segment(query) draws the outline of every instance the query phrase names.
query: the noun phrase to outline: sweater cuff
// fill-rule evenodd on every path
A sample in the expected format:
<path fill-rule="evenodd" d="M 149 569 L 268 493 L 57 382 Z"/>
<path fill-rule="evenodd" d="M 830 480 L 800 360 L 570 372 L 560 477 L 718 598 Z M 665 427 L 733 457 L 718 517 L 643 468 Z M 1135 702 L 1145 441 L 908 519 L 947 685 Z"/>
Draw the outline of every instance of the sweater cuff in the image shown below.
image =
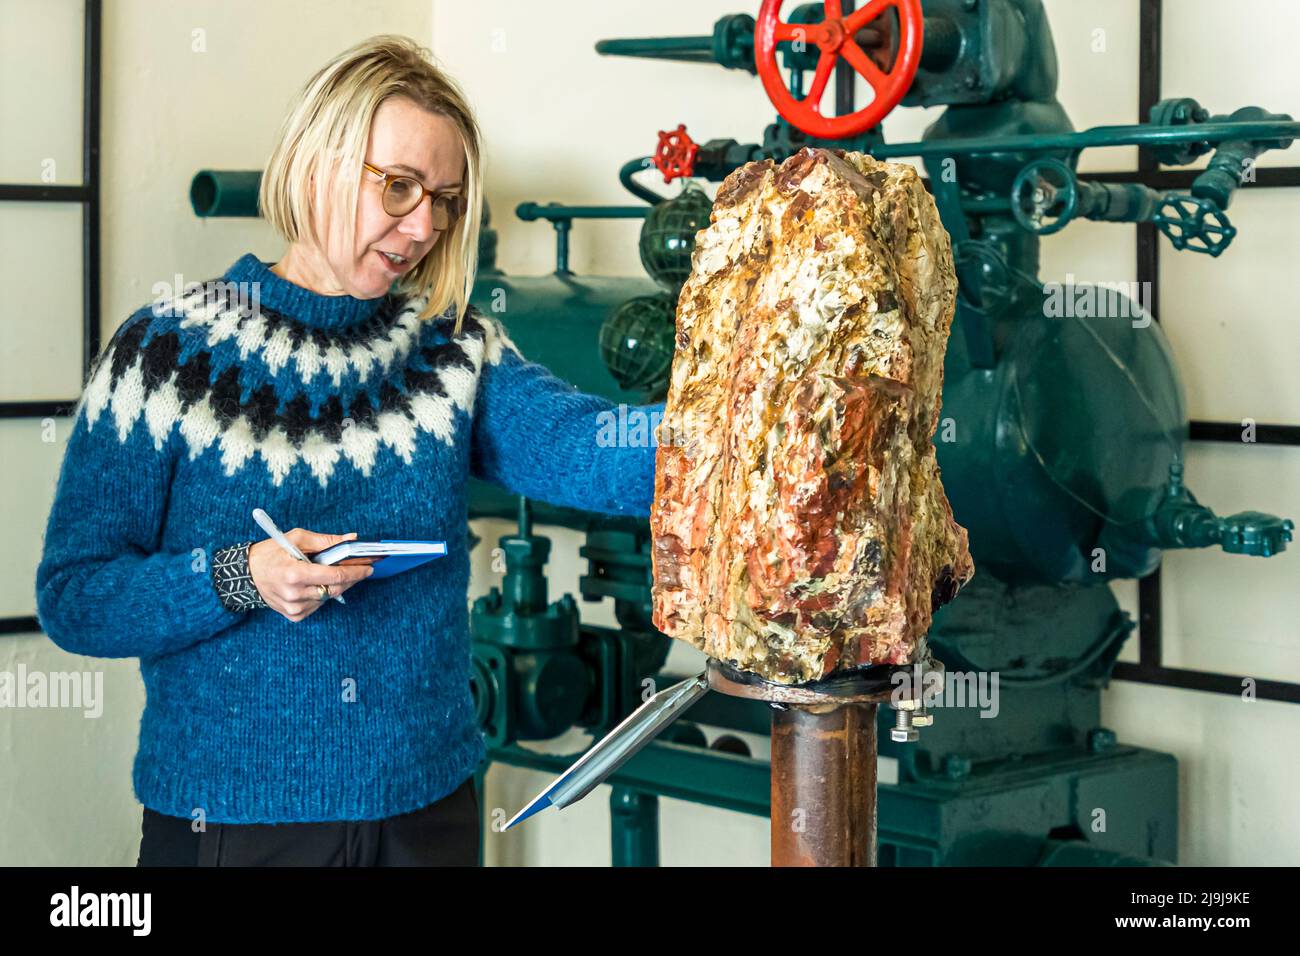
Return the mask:
<path fill-rule="evenodd" d="M 239 613 L 269 606 L 257 589 L 249 571 L 248 550 L 253 541 L 246 541 L 215 551 L 212 563 L 212 581 L 223 605 L 228 610 Z"/>

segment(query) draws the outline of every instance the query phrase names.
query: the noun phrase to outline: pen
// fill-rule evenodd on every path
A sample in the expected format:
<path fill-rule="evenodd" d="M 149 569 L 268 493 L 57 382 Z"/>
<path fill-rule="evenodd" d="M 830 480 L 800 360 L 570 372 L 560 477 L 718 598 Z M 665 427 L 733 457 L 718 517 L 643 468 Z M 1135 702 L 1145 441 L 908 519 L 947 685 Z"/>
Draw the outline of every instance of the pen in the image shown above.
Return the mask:
<path fill-rule="evenodd" d="M 252 513 L 254 519 L 262 529 L 286 551 L 299 560 L 306 561 L 310 560 L 294 545 L 286 537 L 278 528 L 266 511 L 260 508 L 255 508 Z M 340 603 L 347 604 L 342 596 L 331 594 L 330 597 Z"/>

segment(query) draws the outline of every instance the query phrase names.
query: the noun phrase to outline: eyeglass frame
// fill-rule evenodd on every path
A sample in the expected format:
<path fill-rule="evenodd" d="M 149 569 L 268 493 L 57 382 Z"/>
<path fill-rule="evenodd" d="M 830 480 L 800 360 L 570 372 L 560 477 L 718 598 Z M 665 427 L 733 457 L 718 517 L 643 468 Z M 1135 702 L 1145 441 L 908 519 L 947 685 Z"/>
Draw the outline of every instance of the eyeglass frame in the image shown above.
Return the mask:
<path fill-rule="evenodd" d="M 431 197 L 431 205 L 446 197 L 455 200 L 454 204 L 446 206 L 449 219 L 448 224 L 443 228 L 449 230 L 454 226 L 458 219 L 462 218 L 467 210 L 467 198 L 459 191 L 447 191 L 435 192 L 428 189 L 419 180 L 407 175 L 389 173 L 363 160 L 362 167 L 379 176 L 383 187 L 381 198 L 381 207 L 391 218 L 404 218 L 420 206 L 426 196 Z M 392 183 L 403 179 L 408 180 L 420 189 L 420 196 L 407 212 L 398 217 L 389 212 L 383 202 Z"/>

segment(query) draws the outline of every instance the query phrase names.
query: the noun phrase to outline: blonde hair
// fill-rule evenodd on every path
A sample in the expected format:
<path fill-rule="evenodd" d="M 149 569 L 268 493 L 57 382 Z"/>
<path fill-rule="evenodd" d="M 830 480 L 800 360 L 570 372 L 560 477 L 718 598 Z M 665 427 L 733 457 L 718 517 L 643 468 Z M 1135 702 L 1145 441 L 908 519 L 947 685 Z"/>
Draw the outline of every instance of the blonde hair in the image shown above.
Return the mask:
<path fill-rule="evenodd" d="M 465 193 L 468 210 L 398 284 L 397 291 L 415 296 L 428 295 L 428 302 L 419 317 L 424 320 L 444 313 L 453 302 L 456 308 L 455 334 L 459 334 L 477 269 L 482 202 L 481 133 L 466 98 L 456 82 L 434 63 L 430 51 L 401 35 L 378 35 L 355 45 L 328 62 L 303 88 L 301 99 L 285 119 L 260 184 L 259 205 L 261 213 L 289 244 L 305 240 L 324 250 L 321 225 L 312 214 L 313 209 L 347 210 L 345 232 L 348 249 L 354 246 L 358 187 L 372 120 L 379 105 L 390 96 L 405 96 L 429 112 L 447 117 L 458 129 L 466 157 Z"/>

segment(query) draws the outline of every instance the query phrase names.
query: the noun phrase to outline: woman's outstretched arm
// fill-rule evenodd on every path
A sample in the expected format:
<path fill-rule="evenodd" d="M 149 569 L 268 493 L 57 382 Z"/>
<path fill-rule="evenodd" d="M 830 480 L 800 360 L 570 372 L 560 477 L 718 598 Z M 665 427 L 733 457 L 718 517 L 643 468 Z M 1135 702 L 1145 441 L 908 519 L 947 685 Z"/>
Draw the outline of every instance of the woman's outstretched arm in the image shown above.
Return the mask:
<path fill-rule="evenodd" d="M 515 493 L 556 505 L 609 514 L 648 516 L 654 492 L 656 430 L 664 405 L 621 406 L 601 397 L 586 394 L 520 355 L 499 321 L 472 308 L 472 316 L 485 327 L 484 354 L 473 414 L 471 469 L 474 476 L 494 482 Z"/>
<path fill-rule="evenodd" d="M 175 446 L 176 434 L 152 435 L 147 414 L 137 414 L 144 395 L 142 380 L 131 369 L 139 336 L 128 330 L 143 317 L 127 320 L 105 349 L 76 408 L 49 518 L 36 577 L 37 614 L 43 630 L 57 645 L 70 652 L 99 657 L 148 657 L 175 651 L 213 636 L 246 616 L 224 606 L 213 584 L 211 564 L 215 552 L 233 542 L 195 541 L 191 550 L 173 553 L 159 551 Z"/>

